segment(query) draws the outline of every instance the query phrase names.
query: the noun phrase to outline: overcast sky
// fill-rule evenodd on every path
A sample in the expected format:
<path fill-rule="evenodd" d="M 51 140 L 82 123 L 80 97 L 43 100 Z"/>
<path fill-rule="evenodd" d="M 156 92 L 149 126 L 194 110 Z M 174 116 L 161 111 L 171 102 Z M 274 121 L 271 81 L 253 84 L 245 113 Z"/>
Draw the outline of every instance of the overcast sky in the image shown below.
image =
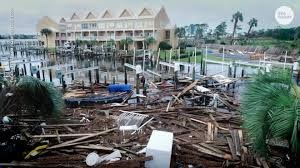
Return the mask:
<path fill-rule="evenodd" d="M 274 28 L 280 26 L 275 20 L 274 17 L 275 10 L 279 7 L 284 5 L 292 8 L 295 15 L 293 22 L 289 25 L 280 27 L 287 27 L 300 26 L 300 0 L 0 0 L 0 34 L 9 33 L 9 25 L 10 9 L 14 7 L 15 15 L 15 29 L 16 33 L 34 34 L 36 25 L 39 18 L 46 16 L 56 19 L 61 16 L 70 17 L 73 12 L 83 12 L 91 10 L 98 11 L 100 12 L 106 9 L 110 9 L 118 14 L 121 12 L 121 9 L 126 8 L 139 11 L 143 7 L 148 7 L 158 9 L 162 6 L 165 7 L 173 24 L 179 25 L 184 25 L 192 23 L 207 23 L 213 30 L 221 21 L 226 21 L 228 26 L 227 31 L 231 31 L 233 26 L 230 21 L 233 13 L 240 10 L 244 16 L 244 22 L 242 23 L 243 31 L 247 31 L 247 22 L 253 17 L 258 19 L 258 29 L 265 28 Z"/>

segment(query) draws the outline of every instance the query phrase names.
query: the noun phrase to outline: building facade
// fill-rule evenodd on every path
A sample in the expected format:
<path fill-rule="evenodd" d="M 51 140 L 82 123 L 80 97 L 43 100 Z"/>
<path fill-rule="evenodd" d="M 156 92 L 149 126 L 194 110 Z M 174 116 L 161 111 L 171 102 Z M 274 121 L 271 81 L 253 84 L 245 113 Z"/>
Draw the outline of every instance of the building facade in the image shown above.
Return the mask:
<path fill-rule="evenodd" d="M 131 48 L 142 49 L 146 48 L 145 39 L 149 37 L 154 37 L 156 42 L 146 47 L 152 49 L 157 49 L 158 45 L 161 41 L 166 41 L 174 47 L 177 47 L 177 39 L 175 35 L 175 25 L 172 25 L 164 7 L 163 7 L 156 11 L 152 9 L 144 8 L 134 14 L 130 9 L 125 9 L 118 13 L 114 13 L 109 10 L 105 10 L 103 13 L 89 12 L 83 14 L 73 13 L 70 18 L 63 17 L 57 22 L 47 16 L 44 17 L 39 20 L 37 26 L 37 33 L 40 35 L 39 40 L 43 41 L 46 45 L 46 40 L 45 36 L 41 35 L 40 32 L 44 27 L 50 29 L 52 33 L 48 37 L 48 44 L 50 48 L 59 46 L 63 46 L 65 42 L 73 42 L 77 40 L 95 40 L 101 43 L 105 43 L 111 40 L 114 40 L 118 49 L 124 49 L 120 44 L 121 39 L 130 38 L 134 41 L 129 47 Z"/>

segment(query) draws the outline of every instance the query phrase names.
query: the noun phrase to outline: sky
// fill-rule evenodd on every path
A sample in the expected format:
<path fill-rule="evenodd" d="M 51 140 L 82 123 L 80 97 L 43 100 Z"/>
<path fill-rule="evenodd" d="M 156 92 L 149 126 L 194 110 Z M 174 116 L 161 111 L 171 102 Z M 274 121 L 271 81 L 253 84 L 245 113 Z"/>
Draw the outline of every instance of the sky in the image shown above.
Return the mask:
<path fill-rule="evenodd" d="M 50 18 L 57 19 L 62 16 L 69 18 L 73 12 L 79 12 L 94 11 L 101 12 L 109 8 L 113 13 L 120 14 L 122 9 L 127 8 L 131 9 L 133 11 L 139 11 L 144 7 L 158 9 L 162 6 L 164 6 L 172 23 L 178 26 L 186 25 L 192 23 L 206 23 L 213 29 L 224 20 L 228 26 L 227 31 L 231 33 L 233 26 L 231 21 L 232 14 L 238 11 L 242 12 L 245 20 L 241 23 L 242 31 L 246 32 L 248 28 L 247 22 L 253 17 L 258 20 L 258 27 L 256 29 L 281 27 L 286 28 L 300 26 L 300 0 L 0 0 L 0 34 L 5 34 L 10 32 L 10 11 L 13 7 L 15 14 L 15 33 L 32 34 L 36 34 L 36 25 L 39 19 L 43 16 L 49 16 Z M 281 6 L 288 6 L 294 10 L 294 20 L 290 25 L 284 26 L 278 24 L 275 19 L 275 10 Z"/>

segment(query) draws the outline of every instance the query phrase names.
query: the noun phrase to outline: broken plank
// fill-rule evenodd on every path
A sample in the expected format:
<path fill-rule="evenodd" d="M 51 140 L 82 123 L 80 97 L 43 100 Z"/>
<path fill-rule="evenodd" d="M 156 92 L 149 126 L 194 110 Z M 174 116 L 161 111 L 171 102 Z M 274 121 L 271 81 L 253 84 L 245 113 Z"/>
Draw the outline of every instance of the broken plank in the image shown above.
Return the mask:
<path fill-rule="evenodd" d="M 237 160 L 238 158 L 236 154 L 236 151 L 235 146 L 232 139 L 233 138 L 227 137 L 226 136 L 227 142 L 229 146 L 230 151 L 234 160 Z"/>
<path fill-rule="evenodd" d="M 70 144 L 81 141 L 94 137 L 108 133 L 113 131 L 117 129 L 118 128 L 114 128 L 100 132 L 90 135 L 89 135 L 79 138 L 73 140 L 67 141 L 63 143 L 56 145 L 53 146 L 46 149 L 51 149 L 58 148 L 65 145 Z"/>
<path fill-rule="evenodd" d="M 57 138 L 58 136 L 62 138 L 63 137 L 77 137 L 90 136 L 95 134 L 87 133 L 85 134 L 54 134 L 38 135 L 28 135 L 32 138 Z"/>

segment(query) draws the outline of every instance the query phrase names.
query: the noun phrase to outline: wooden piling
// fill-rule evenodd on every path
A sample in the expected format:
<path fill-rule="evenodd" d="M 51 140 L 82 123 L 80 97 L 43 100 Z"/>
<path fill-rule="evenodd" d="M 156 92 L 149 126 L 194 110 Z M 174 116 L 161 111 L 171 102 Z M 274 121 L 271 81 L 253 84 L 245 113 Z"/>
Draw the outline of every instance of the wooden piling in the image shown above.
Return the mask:
<path fill-rule="evenodd" d="M 27 75 L 26 64 L 24 62 L 23 66 L 25 75 Z M 25 60 L 22 61 L 25 62 Z"/>
<path fill-rule="evenodd" d="M 92 77 L 91 70 L 88 71 L 89 81 L 91 85 L 92 83 Z"/>
<path fill-rule="evenodd" d="M 233 66 L 234 64 L 234 69 L 233 78 L 236 78 L 237 65 L 234 63 Z"/>
<path fill-rule="evenodd" d="M 50 68 L 49 70 L 49 74 L 50 82 L 52 82 L 52 72 Z"/>
<path fill-rule="evenodd" d="M 127 69 L 124 65 L 124 83 L 127 84 L 128 83 L 127 78 Z"/>
<path fill-rule="evenodd" d="M 71 73 L 71 79 L 73 82 L 74 78 L 74 73 Z M 71 71 L 73 71 L 73 66 L 70 67 Z"/>
<path fill-rule="evenodd" d="M 174 74 L 174 90 L 178 89 L 177 88 L 178 80 L 178 71 L 175 71 Z"/>
<path fill-rule="evenodd" d="M 244 69 L 244 67 L 241 72 L 241 76 L 243 79 L 244 76 L 244 72 L 245 74 Z"/>
<path fill-rule="evenodd" d="M 32 77 L 33 75 L 32 68 L 32 64 L 30 62 L 29 66 L 30 64 L 30 73 Z"/>
<path fill-rule="evenodd" d="M 139 74 L 136 74 L 136 94 L 139 94 L 139 82 L 140 84 Z M 139 98 L 137 95 L 137 101 L 139 104 Z"/>
<path fill-rule="evenodd" d="M 100 83 L 99 69 L 97 69 L 95 70 L 96 78 L 96 83 Z"/>

